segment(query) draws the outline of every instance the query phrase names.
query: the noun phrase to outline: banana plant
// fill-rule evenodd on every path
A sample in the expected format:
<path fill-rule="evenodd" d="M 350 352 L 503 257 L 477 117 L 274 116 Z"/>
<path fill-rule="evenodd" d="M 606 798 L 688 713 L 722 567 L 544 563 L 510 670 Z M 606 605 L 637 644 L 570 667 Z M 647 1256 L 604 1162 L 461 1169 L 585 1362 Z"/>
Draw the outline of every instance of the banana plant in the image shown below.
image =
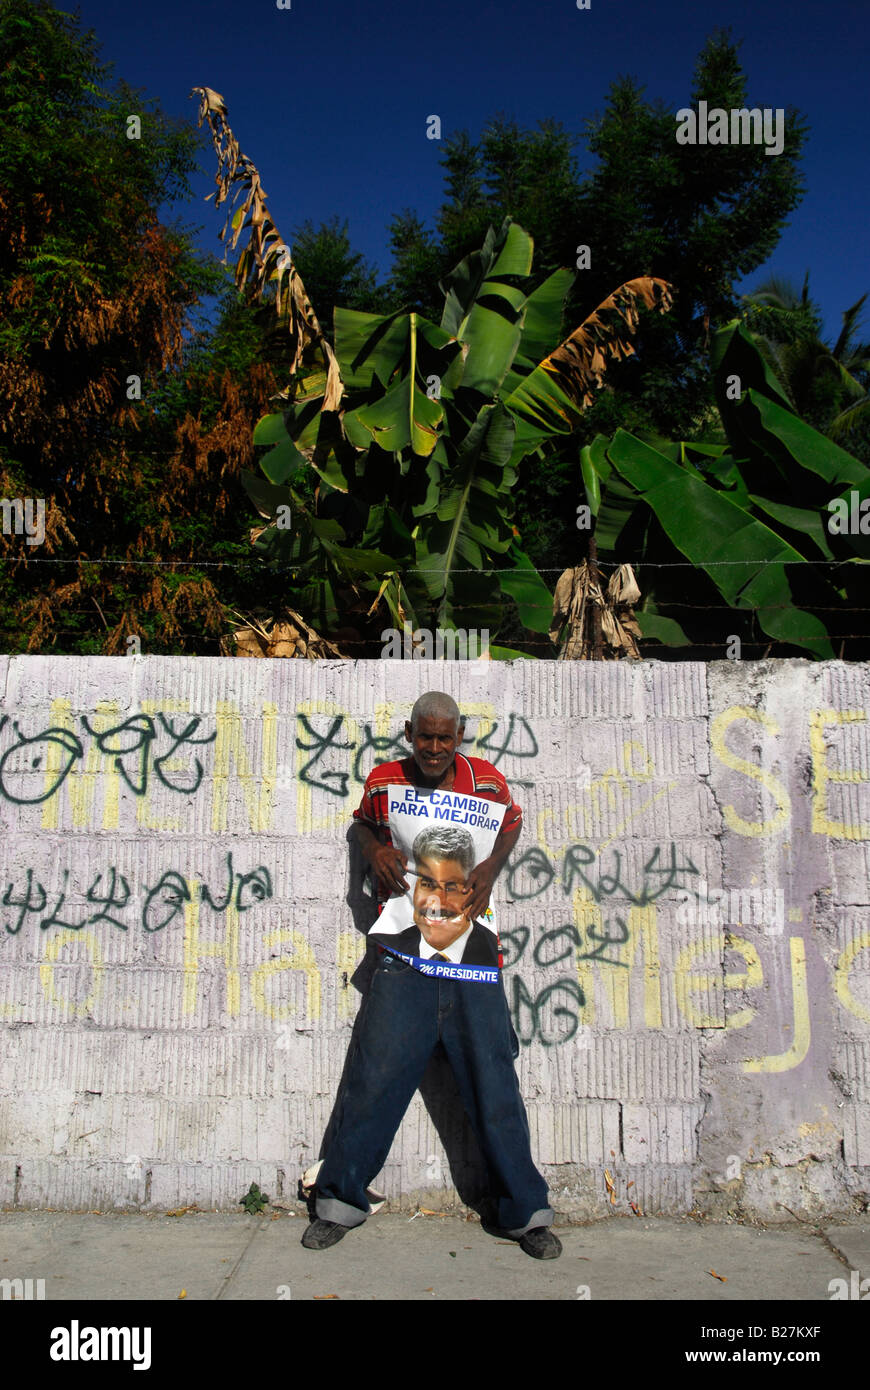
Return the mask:
<path fill-rule="evenodd" d="M 736 320 L 716 332 L 711 351 L 714 387 L 726 443 L 643 440 L 620 429 L 610 442 L 601 436 L 581 451 L 581 467 L 600 557 L 635 562 L 645 580 L 646 606 L 636 613 L 643 635 L 678 647 L 691 641 L 682 623 L 660 611 L 672 604 L 676 613 L 687 606 L 675 582 L 655 569 L 682 554 L 692 567 L 693 600 L 706 606 L 704 617 L 695 627 L 696 640 L 708 641 L 751 616 L 779 650 L 799 649 L 820 660 L 835 657 L 834 641 L 845 632 L 851 600 L 867 590 L 864 566 L 870 557 L 870 537 L 857 530 L 831 534 L 831 502 L 841 498 L 847 506 L 870 496 L 870 469 L 798 417 L 751 334 Z"/>
<path fill-rule="evenodd" d="M 511 495 L 523 457 L 573 429 L 612 357 L 628 354 L 639 303 L 662 309 L 671 302 L 663 282 L 639 280 L 624 286 L 563 344 L 559 343 L 563 306 L 573 276 L 561 269 L 536 288 L 531 284 L 532 239 L 508 218 L 497 233 L 491 229 L 481 250 L 463 261 L 444 282 L 445 306 L 440 326 L 412 313 L 379 316 L 335 309 L 335 354 L 343 389 L 342 410 L 326 409 L 322 373 L 300 378 L 296 399 L 258 424 L 254 442 L 273 445 L 260 464 L 272 488 L 246 472 L 243 482 L 268 524 L 255 543 L 264 554 L 315 578 L 329 595 L 329 616 L 337 617 L 336 585 L 327 574 L 339 572 L 355 591 L 384 601 L 393 618 L 419 626 L 499 629 L 506 596 L 515 601 L 523 626 L 537 633 L 549 630 L 553 597 L 522 548 L 511 519 Z M 319 476 L 319 518 L 301 511 L 288 479 L 304 460 Z M 277 512 L 283 501 L 301 521 L 295 533 L 280 529 Z M 321 528 L 327 519 L 340 529 L 327 535 Z M 494 656 L 520 655 L 496 646 Z"/>
<path fill-rule="evenodd" d="M 294 606 L 332 635 L 349 628 L 362 641 L 387 611 L 396 626 L 499 629 L 508 597 L 528 630 L 545 634 L 551 623 L 553 596 L 523 550 L 512 520 L 511 494 L 523 459 L 571 432 L 599 388 L 609 361 L 630 355 L 641 305 L 664 313 L 672 300 L 665 282 L 646 277 L 625 283 L 562 343 L 563 309 L 574 275 L 564 268 L 535 285 L 532 237 L 510 218 L 488 232 L 481 248 L 459 263 L 441 285 L 445 298 L 440 325 L 411 311 L 382 316 L 335 308 L 333 348 L 326 341 L 290 255 L 268 213 L 256 168 L 234 141 L 222 97 L 202 87 L 200 118 L 209 120 L 219 161 L 218 202 L 238 183 L 246 199 L 232 219 L 233 246 L 247 224 L 252 236 L 236 267 L 237 281 L 259 296 L 275 280 L 276 311 L 287 327 L 292 345 L 291 380 L 272 412 L 257 423 L 253 443 L 269 447 L 258 463 L 261 475 L 244 471 L 242 482 L 264 522 L 251 533 L 256 550 L 290 574 Z M 299 491 L 304 470 L 313 470 L 317 480 L 313 507 Z M 523 654 L 490 645 L 495 657 Z"/>

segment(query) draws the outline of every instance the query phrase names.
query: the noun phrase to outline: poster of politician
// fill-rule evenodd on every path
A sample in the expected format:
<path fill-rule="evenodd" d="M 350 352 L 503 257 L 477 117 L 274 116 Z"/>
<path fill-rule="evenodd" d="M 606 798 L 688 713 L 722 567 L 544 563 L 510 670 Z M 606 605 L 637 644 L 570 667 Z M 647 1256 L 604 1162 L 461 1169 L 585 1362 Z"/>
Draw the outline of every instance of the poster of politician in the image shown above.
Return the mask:
<path fill-rule="evenodd" d="M 425 974 L 495 983 L 499 977 L 498 935 L 491 903 L 482 917 L 472 921 L 461 910 L 471 869 L 491 855 L 508 807 L 473 795 L 398 785 L 389 787 L 389 826 L 393 844 L 408 860 L 404 876 L 410 885 L 408 892 L 389 899 L 368 935 Z"/>

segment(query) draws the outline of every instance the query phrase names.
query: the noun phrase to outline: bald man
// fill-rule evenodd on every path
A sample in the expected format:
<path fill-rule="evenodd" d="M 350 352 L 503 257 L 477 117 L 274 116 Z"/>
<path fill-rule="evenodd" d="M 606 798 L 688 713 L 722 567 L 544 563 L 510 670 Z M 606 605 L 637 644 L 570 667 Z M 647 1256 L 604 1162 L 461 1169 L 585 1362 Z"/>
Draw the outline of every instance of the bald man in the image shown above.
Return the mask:
<path fill-rule="evenodd" d="M 431 976 L 392 953 L 382 936 L 378 963 L 365 999 L 330 1142 L 316 1182 L 316 1216 L 301 1239 L 305 1247 L 320 1250 L 331 1247 L 365 1220 L 371 1208 L 365 1191 L 382 1168 L 400 1124 L 434 1050 L 440 1043 L 449 1059 L 467 1113 L 487 1165 L 499 1232 L 512 1238 L 532 1258 L 551 1259 L 561 1254 L 561 1244 L 549 1228 L 553 1219 L 546 1184 L 532 1161 L 528 1124 L 514 1066 L 518 1048 L 499 971 L 496 982 Z M 404 728 L 412 756 L 375 767 L 367 778 L 360 806 L 354 813 L 356 837 L 376 881 L 380 899 L 409 891 L 406 857 L 393 845 L 389 827 L 389 789 L 398 785 L 465 793 L 507 806 L 491 855 L 464 874 L 464 893 L 454 906 L 470 924 L 486 912 L 497 876 L 519 837 L 523 819 L 502 774 L 488 762 L 459 753 L 465 730 L 457 704 L 444 692 L 429 692 L 418 699 Z M 436 882 L 433 894 L 456 890 L 452 879 L 447 887 Z"/>

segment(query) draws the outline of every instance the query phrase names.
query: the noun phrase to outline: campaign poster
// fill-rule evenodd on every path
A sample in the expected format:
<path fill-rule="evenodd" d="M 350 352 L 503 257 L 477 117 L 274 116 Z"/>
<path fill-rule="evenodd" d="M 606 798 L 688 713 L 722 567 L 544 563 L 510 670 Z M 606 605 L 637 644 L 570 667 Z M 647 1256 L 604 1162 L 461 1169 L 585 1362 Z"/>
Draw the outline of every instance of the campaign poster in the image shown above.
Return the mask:
<path fill-rule="evenodd" d="M 474 795 L 401 785 L 388 788 L 389 824 L 393 845 L 408 858 L 404 876 L 410 885 L 408 892 L 390 897 L 368 935 L 426 975 L 494 983 L 499 980 L 499 942 L 491 903 L 482 916 L 472 921 L 461 910 L 472 868 L 491 855 L 508 807 Z"/>

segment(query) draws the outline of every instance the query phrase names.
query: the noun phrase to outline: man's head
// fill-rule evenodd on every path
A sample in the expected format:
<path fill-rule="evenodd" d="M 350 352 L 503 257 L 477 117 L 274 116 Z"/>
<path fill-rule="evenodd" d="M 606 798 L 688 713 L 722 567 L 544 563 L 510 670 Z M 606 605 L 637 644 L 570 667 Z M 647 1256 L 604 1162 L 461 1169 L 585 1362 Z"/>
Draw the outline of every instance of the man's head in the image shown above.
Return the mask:
<path fill-rule="evenodd" d="M 416 837 L 412 849 L 417 877 L 413 891 L 414 921 L 428 944 L 441 952 L 467 930 L 471 923 L 462 910 L 466 880 L 475 862 L 475 847 L 470 833 L 458 827 L 438 825 L 426 828 Z"/>
<path fill-rule="evenodd" d="M 413 757 L 425 780 L 438 783 L 451 765 L 464 736 L 464 726 L 457 703 L 446 693 L 432 691 L 419 697 L 412 709 L 411 719 L 405 723 L 405 737 L 411 744 Z"/>

